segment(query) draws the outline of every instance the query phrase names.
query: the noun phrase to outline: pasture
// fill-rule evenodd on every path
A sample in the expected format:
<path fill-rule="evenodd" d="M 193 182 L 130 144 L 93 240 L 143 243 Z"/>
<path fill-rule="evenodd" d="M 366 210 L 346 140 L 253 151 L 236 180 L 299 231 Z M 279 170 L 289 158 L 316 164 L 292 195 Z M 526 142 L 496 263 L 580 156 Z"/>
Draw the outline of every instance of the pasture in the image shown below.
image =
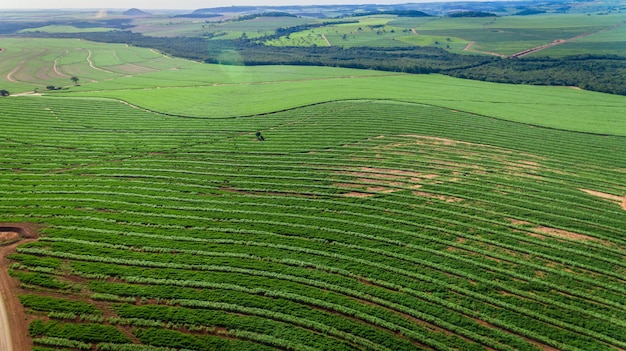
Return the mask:
<path fill-rule="evenodd" d="M 625 97 L 559 87 L 516 86 L 471 81 L 436 75 L 414 75 L 317 67 L 247 67 L 207 65 L 171 58 L 147 49 L 72 41 L 48 41 L 45 49 L 35 41 L 0 39 L 2 72 L 14 72 L 2 84 L 15 88 L 69 83 L 66 76 L 36 76 L 37 71 L 79 75 L 82 85 L 37 96 L 0 98 L 0 222 L 39 224 L 41 238 L 18 246 L 11 258 L 10 274 L 21 284 L 15 287 L 29 322 L 29 334 L 38 350 L 515 350 L 613 350 L 626 348 L 626 291 L 623 278 L 626 273 L 626 123 L 623 119 Z"/>

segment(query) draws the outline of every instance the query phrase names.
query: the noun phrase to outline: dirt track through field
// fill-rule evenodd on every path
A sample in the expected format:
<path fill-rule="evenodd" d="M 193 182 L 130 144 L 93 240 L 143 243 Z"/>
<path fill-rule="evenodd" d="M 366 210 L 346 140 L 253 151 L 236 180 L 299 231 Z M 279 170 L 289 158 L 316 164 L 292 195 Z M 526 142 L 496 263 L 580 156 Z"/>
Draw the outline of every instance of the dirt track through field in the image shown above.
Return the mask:
<path fill-rule="evenodd" d="M 330 48 L 332 45 L 325 35 L 326 34 L 322 34 L 322 37 L 325 41 Z"/>
<path fill-rule="evenodd" d="M 463 50 L 463 51 L 467 51 L 479 53 L 486 54 L 494 56 L 502 57 L 506 57 L 508 56 L 497 53 L 493 52 L 489 52 L 481 51 L 473 49 L 471 48 L 477 43 L 474 41 L 472 41 L 468 43 Z"/>
<path fill-rule="evenodd" d="M 91 60 L 92 53 L 91 50 L 88 50 L 88 55 L 86 59 L 92 69 L 97 70 L 108 73 L 115 73 L 95 66 Z"/>
<path fill-rule="evenodd" d="M 53 69 L 56 74 L 61 77 L 65 78 L 69 78 L 69 76 L 59 71 L 58 66 L 58 58 L 54 60 Z M 66 50 L 64 55 L 67 55 L 68 53 L 68 51 Z"/>
<path fill-rule="evenodd" d="M 18 66 L 6 75 L 6 79 L 11 82 L 16 83 L 18 83 L 19 82 L 12 77 L 12 76 L 22 68 L 25 62 L 25 60 L 22 60 Z"/>
<path fill-rule="evenodd" d="M 0 247 L 0 351 L 22 351 L 32 349 L 32 345 L 28 335 L 28 329 L 26 317 L 22 306 L 17 296 L 17 291 L 18 283 L 8 275 L 8 261 L 6 256 L 12 253 L 18 245 L 35 240 L 37 236 L 37 226 L 29 224 L 16 224 L 0 223 L 0 232 L 10 231 L 11 234 L 16 233 L 20 236 L 25 239 L 9 246 L 4 246 Z M 16 228 L 15 231 L 6 228 Z M 6 235 L 8 238 L 12 235 Z"/>

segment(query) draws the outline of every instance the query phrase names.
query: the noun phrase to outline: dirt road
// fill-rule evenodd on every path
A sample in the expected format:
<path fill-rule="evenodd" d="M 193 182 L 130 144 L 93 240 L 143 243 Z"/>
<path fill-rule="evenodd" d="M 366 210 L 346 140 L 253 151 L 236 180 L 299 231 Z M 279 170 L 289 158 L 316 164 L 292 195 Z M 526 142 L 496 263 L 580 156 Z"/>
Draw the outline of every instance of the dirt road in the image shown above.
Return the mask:
<path fill-rule="evenodd" d="M 15 244 L 10 246 L 0 248 L 0 351 L 24 351 L 33 349 L 30 339 L 27 334 L 28 328 L 27 321 L 20 301 L 17 296 L 17 283 L 8 275 L 6 256 L 15 250 L 15 247 L 19 244 Z"/>
<path fill-rule="evenodd" d="M 3 294 L 0 300 L 0 351 L 13 351 L 13 343 L 10 330 L 9 323 L 9 319 L 6 310 L 4 300 L 4 296 Z"/>
<path fill-rule="evenodd" d="M 322 37 L 329 47 L 333 46 L 332 45 L 325 35 L 326 34 L 322 34 Z"/>
<path fill-rule="evenodd" d="M 6 256 L 15 251 L 16 247 L 20 244 L 34 240 L 37 236 L 37 230 L 35 225 L 24 224 L 19 226 L 19 231 L 10 234 L 17 234 L 25 239 L 13 244 L 9 246 L 0 246 L 0 351 L 24 351 L 32 349 L 32 344 L 28 334 L 28 323 L 22 306 L 18 296 L 18 282 L 9 276 L 8 271 L 8 261 Z M 0 223 L 0 231 L 5 232 L 6 223 Z M 6 235 L 6 237 L 11 237 L 11 235 Z"/>

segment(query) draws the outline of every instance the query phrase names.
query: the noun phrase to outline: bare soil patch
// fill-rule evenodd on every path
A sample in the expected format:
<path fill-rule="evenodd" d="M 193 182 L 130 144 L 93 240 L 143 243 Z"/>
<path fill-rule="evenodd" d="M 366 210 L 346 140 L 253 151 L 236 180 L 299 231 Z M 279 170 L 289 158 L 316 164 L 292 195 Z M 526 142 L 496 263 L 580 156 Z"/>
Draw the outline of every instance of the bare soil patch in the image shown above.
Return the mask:
<path fill-rule="evenodd" d="M 342 196 L 347 197 L 351 197 L 364 198 L 373 197 L 374 195 L 375 194 L 360 192 L 348 192 L 350 193 L 346 193 L 342 194 Z"/>
<path fill-rule="evenodd" d="M 439 144 L 438 143 L 449 146 L 461 145 L 462 144 L 471 145 L 471 143 L 464 142 L 445 138 L 435 137 L 420 135 L 410 134 L 406 134 L 408 135 L 401 135 L 401 136 L 431 141 L 435 144 Z"/>
<path fill-rule="evenodd" d="M 461 198 L 455 197 L 438 194 L 434 194 L 426 192 L 420 191 L 415 191 L 414 190 L 413 195 L 443 201 L 450 203 L 457 202 L 461 202 L 464 200 Z"/>
<path fill-rule="evenodd" d="M 18 233 L 17 232 L 1 231 L 0 232 L 0 245 L 4 242 L 8 242 L 16 239 L 20 237 Z"/>
<path fill-rule="evenodd" d="M 38 233 L 39 229 L 39 225 L 32 223 L 0 223 L 0 232 L 14 232 L 18 234 L 23 238 L 28 239 L 35 239 L 39 237 Z"/>
<path fill-rule="evenodd" d="M 600 241 L 602 240 L 587 235 L 575 233 L 570 231 L 553 228 L 549 227 L 542 226 L 533 228 L 533 230 L 541 233 L 568 239 L 577 240 L 596 241 Z"/>
<path fill-rule="evenodd" d="M 505 219 L 511 223 L 511 224 L 518 225 L 529 225 L 532 223 L 522 220 L 520 220 L 512 218 L 507 218 Z"/>
<path fill-rule="evenodd" d="M 622 209 L 626 211 L 626 196 L 620 196 L 601 192 L 587 189 L 582 189 L 582 188 L 578 190 L 580 190 L 589 194 L 603 199 L 614 203 L 621 206 Z"/>

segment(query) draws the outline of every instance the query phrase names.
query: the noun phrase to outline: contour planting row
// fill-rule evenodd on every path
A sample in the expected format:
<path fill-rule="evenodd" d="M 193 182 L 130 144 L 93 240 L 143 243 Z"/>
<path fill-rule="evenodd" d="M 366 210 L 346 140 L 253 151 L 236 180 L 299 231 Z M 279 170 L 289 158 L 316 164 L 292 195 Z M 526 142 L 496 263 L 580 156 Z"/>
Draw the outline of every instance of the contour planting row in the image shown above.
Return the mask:
<path fill-rule="evenodd" d="M 151 263 L 150 266 L 152 266 L 157 263 Z M 39 254 L 43 253 L 44 252 L 39 252 Z M 168 266 L 171 266 L 171 264 L 168 264 Z M 127 264 L 130 264 L 128 261 Z M 141 266 L 141 263 L 137 263 L 140 264 Z M 61 254 L 62 256 L 64 255 L 62 254 Z M 100 259 L 97 260 L 100 261 Z M 114 261 L 116 260 L 114 259 L 113 259 Z"/>
<path fill-rule="evenodd" d="M 221 325 L 228 330 L 223 335 L 281 348 L 321 348 L 323 337 L 307 338 L 321 332 L 330 333 L 333 347 L 382 348 L 452 348 L 533 349 L 538 343 L 564 349 L 601 349 L 626 346 L 619 330 L 624 314 L 620 207 L 582 192 L 581 188 L 620 194 L 620 161 L 612 151 L 591 158 L 598 150 L 620 150 L 620 140 L 533 128 L 426 106 L 353 102 L 320 105 L 276 114 L 243 118 L 207 120 L 168 117 L 136 110 L 124 118 L 102 114 L 99 120 L 76 119 L 77 125 L 59 126 L 42 116 L 34 122 L 49 134 L 46 148 L 12 142 L 12 154 L 29 147 L 22 160 L 10 156 L 2 159 L 1 205 L 5 220 L 47 222 L 46 239 L 21 247 L 14 274 L 24 282 L 45 290 L 76 286 L 87 291 L 116 294 L 127 307 L 106 306 L 122 318 L 137 318 L 157 307 L 165 314 L 153 316 L 162 322 L 209 328 Z M 532 144 L 544 137 L 572 146 L 579 137 L 581 150 L 594 142 L 596 150 L 550 154 L 555 142 L 542 151 Z M 156 343 L 177 330 L 142 329 L 135 334 L 143 343 Z M 272 320 L 277 330 L 261 330 L 242 317 Z M 209 322 L 194 322 L 192 315 L 212 310 Z M 18 135 L 29 135 L 23 124 L 6 125 Z M 298 336 L 281 333 L 291 325 L 306 329 Z M 540 225 L 561 231 L 548 234 L 538 229 Z M 169 142 L 151 141 L 169 132 Z M 266 141 L 256 141 L 256 131 L 261 129 Z M 64 147 L 80 147 L 76 157 Z M 524 138 L 513 138 L 513 126 Z M 566 230 L 580 236 L 565 238 Z M 394 116 L 393 122 L 377 116 Z M 466 127 L 471 118 L 476 129 Z M 474 144 L 449 141 L 457 138 Z M 614 168 L 602 174 L 608 163 Z M 424 134 L 448 139 L 425 138 Z M 147 153 L 166 146 L 160 153 Z"/>

